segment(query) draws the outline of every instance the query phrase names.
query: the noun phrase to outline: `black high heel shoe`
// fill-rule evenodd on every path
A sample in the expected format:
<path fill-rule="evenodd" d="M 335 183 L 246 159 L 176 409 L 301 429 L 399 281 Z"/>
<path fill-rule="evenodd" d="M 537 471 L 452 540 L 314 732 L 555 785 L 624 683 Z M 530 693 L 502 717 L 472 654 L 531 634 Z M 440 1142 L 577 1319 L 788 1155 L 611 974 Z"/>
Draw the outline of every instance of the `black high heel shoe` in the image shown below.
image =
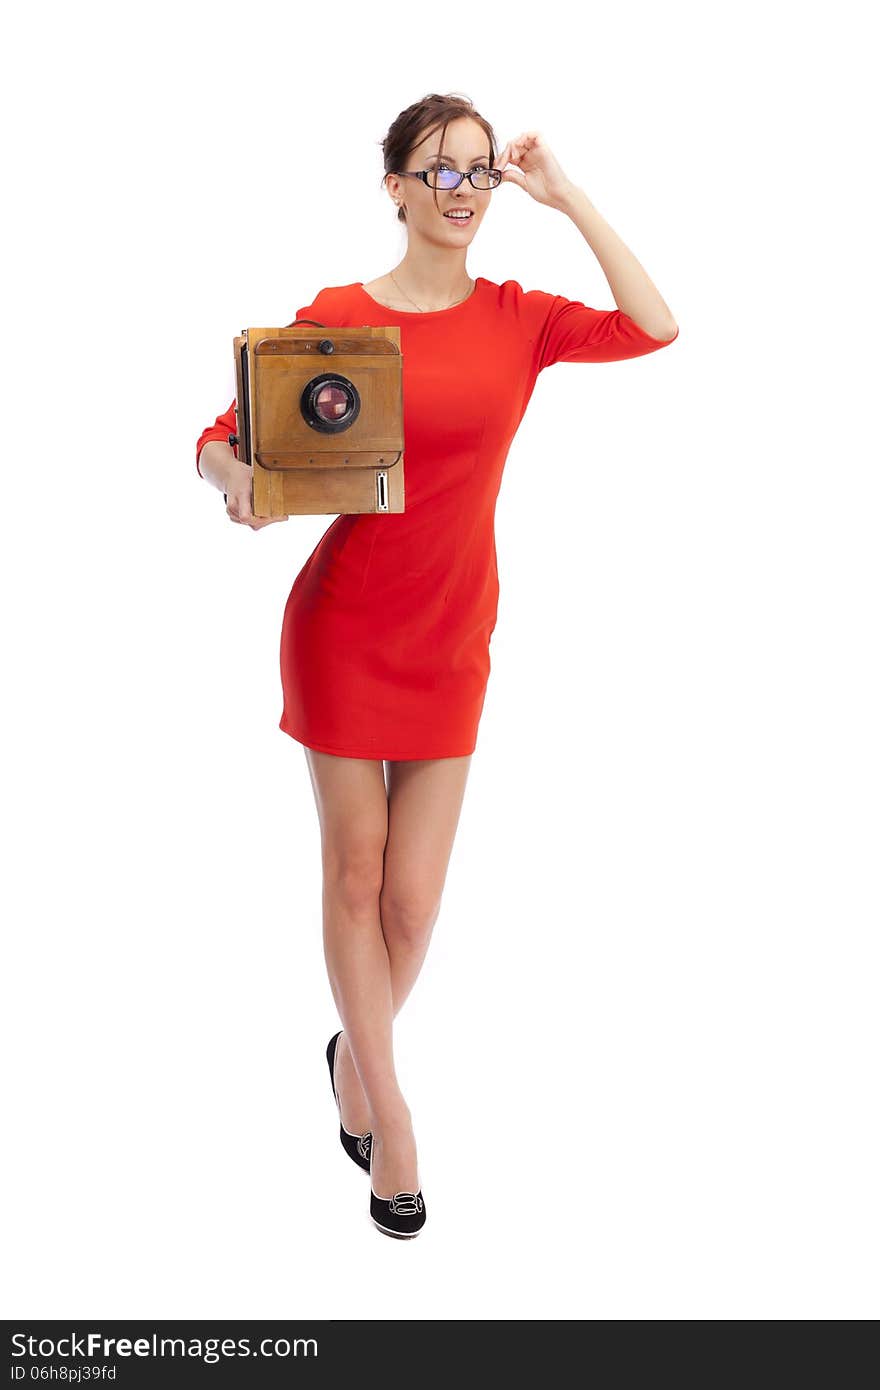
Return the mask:
<path fill-rule="evenodd" d="M 326 1050 L 326 1054 L 333 1092 L 340 1118 L 340 1139 L 343 1147 L 350 1158 L 366 1172 L 370 1171 L 369 1157 L 372 1143 L 371 1132 L 361 1135 L 352 1134 L 343 1127 L 341 1120 L 341 1113 L 335 1080 L 335 1063 L 338 1041 L 343 1030 L 339 1030 L 331 1039 Z"/>
<path fill-rule="evenodd" d="M 376 1195 L 372 1186 L 372 1163 L 373 1147 L 371 1143 L 369 1165 L 371 1190 L 370 1201 L 370 1215 L 377 1228 L 384 1233 L 397 1238 L 411 1238 L 417 1235 L 426 1222 L 426 1211 L 421 1189 L 417 1193 L 407 1192 L 397 1192 L 390 1198 L 381 1198 Z"/>

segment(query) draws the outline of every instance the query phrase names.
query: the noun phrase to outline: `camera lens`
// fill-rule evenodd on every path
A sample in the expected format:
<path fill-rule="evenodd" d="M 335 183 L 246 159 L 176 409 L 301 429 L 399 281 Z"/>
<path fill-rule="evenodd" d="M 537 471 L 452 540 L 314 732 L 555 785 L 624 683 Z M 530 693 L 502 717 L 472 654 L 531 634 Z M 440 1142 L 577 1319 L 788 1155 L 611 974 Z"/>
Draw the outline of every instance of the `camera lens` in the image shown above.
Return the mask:
<path fill-rule="evenodd" d="M 322 419 L 335 422 L 341 418 L 349 407 L 349 400 L 345 392 L 338 386 L 334 384 L 328 384 L 320 390 L 315 398 L 314 405 L 315 411 Z"/>
<path fill-rule="evenodd" d="M 336 433 L 348 429 L 359 416 L 361 401 L 357 389 L 351 381 L 338 373 L 324 373 L 307 383 L 301 394 L 300 407 L 307 424 L 321 433 Z"/>

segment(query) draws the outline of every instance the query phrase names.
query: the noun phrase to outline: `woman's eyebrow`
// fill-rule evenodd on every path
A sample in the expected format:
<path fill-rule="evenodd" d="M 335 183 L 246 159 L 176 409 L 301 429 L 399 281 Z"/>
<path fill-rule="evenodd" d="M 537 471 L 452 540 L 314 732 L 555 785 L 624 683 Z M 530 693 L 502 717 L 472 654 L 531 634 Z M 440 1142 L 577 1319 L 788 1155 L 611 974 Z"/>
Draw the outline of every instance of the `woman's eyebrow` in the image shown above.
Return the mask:
<path fill-rule="evenodd" d="M 484 153 L 473 158 L 469 163 L 474 163 L 480 160 L 488 159 L 488 155 Z M 451 164 L 455 164 L 457 162 L 448 156 L 443 155 L 442 158 Z M 428 159 L 435 160 L 441 156 L 435 155 L 425 157 Z"/>

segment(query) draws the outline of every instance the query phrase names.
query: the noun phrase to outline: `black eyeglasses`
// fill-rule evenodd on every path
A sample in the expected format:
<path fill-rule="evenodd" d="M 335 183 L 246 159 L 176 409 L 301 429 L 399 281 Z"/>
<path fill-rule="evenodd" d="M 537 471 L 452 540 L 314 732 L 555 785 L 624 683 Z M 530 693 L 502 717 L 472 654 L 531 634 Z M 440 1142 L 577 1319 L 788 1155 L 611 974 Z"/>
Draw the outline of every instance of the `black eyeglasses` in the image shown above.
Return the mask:
<path fill-rule="evenodd" d="M 502 180 L 502 171 L 494 168 L 480 168 L 461 173 L 441 163 L 430 170 L 414 171 L 398 171 L 398 176 L 414 177 L 423 181 L 428 187 L 448 191 L 456 190 L 465 178 L 469 179 L 472 187 L 477 190 L 486 191 L 496 187 Z"/>

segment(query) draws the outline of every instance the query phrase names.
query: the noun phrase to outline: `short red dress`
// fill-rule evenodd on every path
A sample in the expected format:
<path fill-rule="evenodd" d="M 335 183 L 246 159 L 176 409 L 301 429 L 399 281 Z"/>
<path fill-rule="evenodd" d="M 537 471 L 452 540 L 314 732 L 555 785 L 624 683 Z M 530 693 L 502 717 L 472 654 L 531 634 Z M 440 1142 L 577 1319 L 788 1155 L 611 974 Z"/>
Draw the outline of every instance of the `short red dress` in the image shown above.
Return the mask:
<path fill-rule="evenodd" d="M 343 514 L 330 524 L 295 579 L 284 609 L 281 637 L 282 731 L 312 749 L 342 756 L 383 760 L 408 760 L 470 755 L 474 750 L 490 672 L 489 642 L 496 623 L 499 589 L 494 530 L 495 507 L 507 455 L 541 370 L 559 361 L 584 363 L 620 360 L 650 353 L 675 340 L 654 339 L 620 309 L 599 310 L 562 296 L 478 277 L 468 298 L 438 312 L 398 311 L 380 304 L 358 283 L 324 289 L 295 315 L 331 327 L 400 325 L 403 360 L 405 512 L 397 514 Z M 208 439 L 224 439 L 236 429 L 235 402 L 198 439 L 195 459 Z"/>

